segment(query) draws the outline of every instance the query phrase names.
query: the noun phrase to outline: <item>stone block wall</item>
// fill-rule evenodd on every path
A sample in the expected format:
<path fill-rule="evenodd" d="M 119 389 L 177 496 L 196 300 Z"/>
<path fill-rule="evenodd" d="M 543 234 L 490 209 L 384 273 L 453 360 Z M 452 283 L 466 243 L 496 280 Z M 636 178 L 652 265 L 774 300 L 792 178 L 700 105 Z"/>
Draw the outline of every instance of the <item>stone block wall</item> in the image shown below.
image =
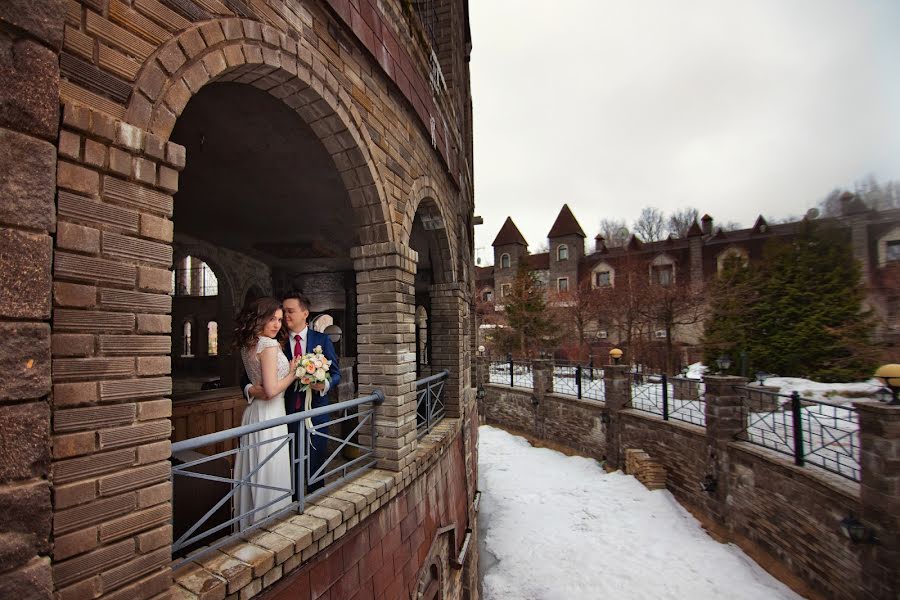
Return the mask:
<path fill-rule="evenodd" d="M 50 427 L 51 361 L 50 305 L 51 294 L 52 234 L 57 230 L 54 199 L 57 171 L 59 55 L 63 35 L 62 2 L 46 0 L 11 0 L 0 5 L 0 136 L 0 343 L 0 512 L 0 597 L 24 600 L 52 598 L 51 548 L 52 499 L 49 481 L 52 447 Z"/>

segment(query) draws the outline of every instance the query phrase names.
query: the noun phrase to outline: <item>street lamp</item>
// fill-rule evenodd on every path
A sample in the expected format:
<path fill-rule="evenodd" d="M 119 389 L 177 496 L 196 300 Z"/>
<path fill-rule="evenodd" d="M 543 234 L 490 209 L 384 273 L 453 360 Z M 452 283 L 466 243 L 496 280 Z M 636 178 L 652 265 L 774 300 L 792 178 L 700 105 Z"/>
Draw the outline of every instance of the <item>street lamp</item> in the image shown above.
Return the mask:
<path fill-rule="evenodd" d="M 721 355 L 716 361 L 720 373 L 727 372 L 732 363 L 731 359 L 726 355 Z"/>
<path fill-rule="evenodd" d="M 755 375 L 755 376 L 758 381 L 760 386 L 763 386 L 766 378 L 768 377 L 768 373 L 767 373 L 763 371 L 758 371 Z"/>
<path fill-rule="evenodd" d="M 861 522 L 852 513 L 840 521 L 839 525 L 844 536 L 849 539 L 855 544 L 868 543 L 877 543 L 878 541 L 873 530 Z"/>
<path fill-rule="evenodd" d="M 614 348 L 609 351 L 609 355 L 613 362 L 613 364 L 619 364 L 619 361 L 623 355 L 623 351 L 618 348 Z"/>
<path fill-rule="evenodd" d="M 892 398 L 888 404 L 892 405 L 896 405 L 900 404 L 900 399 L 898 399 L 898 392 L 900 392 L 900 364 L 885 364 L 877 369 L 874 374 L 875 378 L 879 379 L 886 388 L 890 391 Z"/>

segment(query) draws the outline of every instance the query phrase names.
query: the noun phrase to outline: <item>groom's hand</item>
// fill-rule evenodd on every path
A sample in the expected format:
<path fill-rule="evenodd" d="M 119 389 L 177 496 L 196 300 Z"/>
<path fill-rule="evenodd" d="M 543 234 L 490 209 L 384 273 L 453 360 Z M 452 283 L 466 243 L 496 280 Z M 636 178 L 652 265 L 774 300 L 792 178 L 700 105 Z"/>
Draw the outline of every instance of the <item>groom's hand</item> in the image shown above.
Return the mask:
<path fill-rule="evenodd" d="M 326 389 L 326 387 L 324 383 L 316 383 L 311 385 L 312 389 L 321 393 L 323 393 Z"/>

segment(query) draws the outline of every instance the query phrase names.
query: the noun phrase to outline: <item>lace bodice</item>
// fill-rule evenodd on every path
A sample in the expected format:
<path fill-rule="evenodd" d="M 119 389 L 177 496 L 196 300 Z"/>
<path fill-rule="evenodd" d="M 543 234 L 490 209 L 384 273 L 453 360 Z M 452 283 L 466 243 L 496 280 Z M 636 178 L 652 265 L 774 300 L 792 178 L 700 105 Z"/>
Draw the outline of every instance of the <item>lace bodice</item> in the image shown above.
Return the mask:
<path fill-rule="evenodd" d="M 243 363 L 248 377 L 254 385 L 261 385 L 262 378 L 261 371 L 261 365 L 259 359 L 259 354 L 267 348 L 272 347 L 278 348 L 277 357 L 277 377 L 281 379 L 288 375 L 290 368 L 290 364 L 283 352 L 281 350 L 281 345 L 277 340 L 264 336 L 260 336 L 255 347 L 244 348 L 241 352 Z"/>

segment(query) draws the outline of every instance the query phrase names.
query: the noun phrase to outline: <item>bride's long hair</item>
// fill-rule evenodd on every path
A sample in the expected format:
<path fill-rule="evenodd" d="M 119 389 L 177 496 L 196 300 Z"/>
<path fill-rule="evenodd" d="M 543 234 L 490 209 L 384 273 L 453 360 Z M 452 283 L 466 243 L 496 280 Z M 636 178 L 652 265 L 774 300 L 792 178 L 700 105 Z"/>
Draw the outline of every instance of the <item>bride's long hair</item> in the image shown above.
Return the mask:
<path fill-rule="evenodd" d="M 234 334 L 234 344 L 237 349 L 250 347 L 256 344 L 264 326 L 272 317 L 276 311 L 282 308 L 281 303 L 271 297 L 261 297 L 244 306 L 235 319 L 236 323 Z M 282 328 L 276 337 L 279 342 L 284 342 L 284 329 Z"/>

